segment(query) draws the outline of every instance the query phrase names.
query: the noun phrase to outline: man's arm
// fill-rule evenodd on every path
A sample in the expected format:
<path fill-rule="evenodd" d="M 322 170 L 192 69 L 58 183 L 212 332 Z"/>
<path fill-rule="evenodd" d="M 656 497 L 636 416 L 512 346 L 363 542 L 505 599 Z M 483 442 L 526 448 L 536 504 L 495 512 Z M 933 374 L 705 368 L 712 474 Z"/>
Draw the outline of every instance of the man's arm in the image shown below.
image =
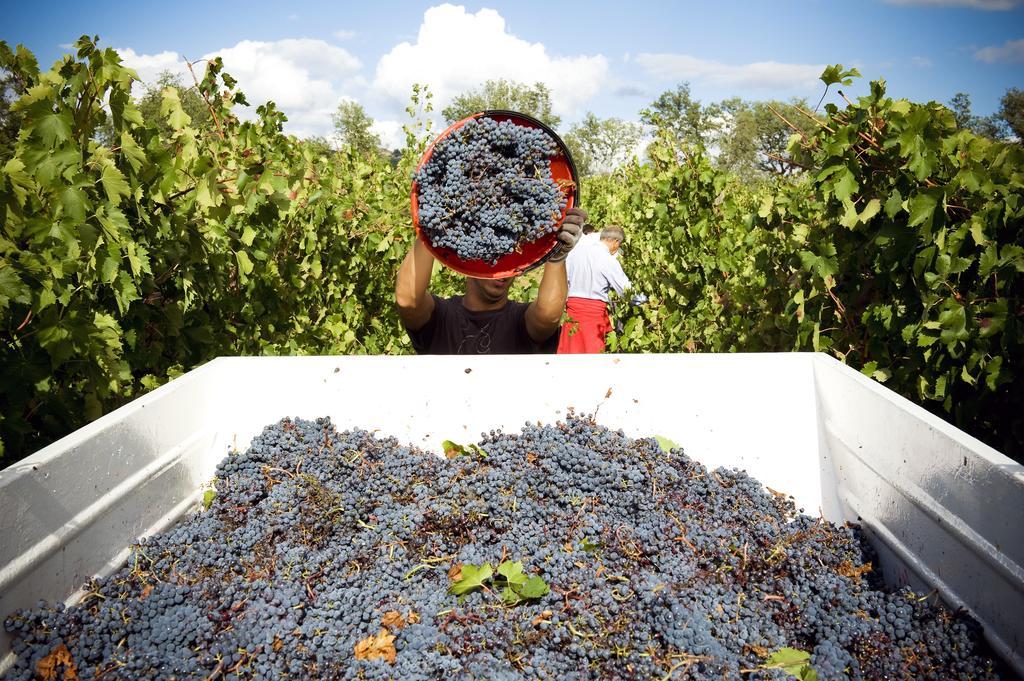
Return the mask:
<path fill-rule="evenodd" d="M 528 306 L 525 316 L 526 329 L 531 339 L 539 343 L 549 339 L 558 327 L 566 304 L 568 288 L 565 260 L 569 252 L 576 244 L 582 232 L 582 226 L 586 221 L 587 213 L 580 208 L 573 208 L 568 212 L 559 232 L 558 237 L 562 247 L 560 253 L 545 264 L 537 299 Z"/>
<path fill-rule="evenodd" d="M 560 262 L 545 264 L 537 299 L 528 306 L 525 317 L 526 328 L 529 335 L 533 341 L 540 343 L 550 338 L 559 325 L 567 299 L 568 287 L 565 262 Z"/>
<path fill-rule="evenodd" d="M 618 259 L 611 257 L 609 265 L 605 274 L 609 284 L 619 295 L 623 295 L 625 290 L 633 286 L 624 271 Z"/>
<path fill-rule="evenodd" d="M 415 331 L 423 327 L 430 319 L 435 306 L 434 297 L 429 293 L 428 288 L 433 268 L 434 258 L 427 248 L 420 240 L 416 239 L 412 248 L 403 261 L 398 272 L 395 293 L 399 316 L 403 324 L 407 329 Z"/>

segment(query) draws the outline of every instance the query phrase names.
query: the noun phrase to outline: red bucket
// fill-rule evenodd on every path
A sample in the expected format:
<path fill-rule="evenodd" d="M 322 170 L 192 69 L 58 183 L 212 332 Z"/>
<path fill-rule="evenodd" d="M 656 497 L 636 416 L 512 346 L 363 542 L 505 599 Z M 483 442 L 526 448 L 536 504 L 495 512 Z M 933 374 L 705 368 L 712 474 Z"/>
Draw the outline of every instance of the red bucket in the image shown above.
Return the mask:
<path fill-rule="evenodd" d="M 480 260 L 466 260 L 459 257 L 453 249 L 442 247 L 435 248 L 420 228 L 418 212 L 418 183 L 413 181 L 411 192 L 411 209 L 413 225 L 418 238 L 423 242 L 434 257 L 448 267 L 464 275 L 484 279 L 496 279 L 519 275 L 540 265 L 548 259 L 558 244 L 557 231 L 545 235 L 536 241 L 524 243 L 514 252 L 500 257 L 495 264 Z M 533 117 L 513 111 L 489 110 L 476 113 L 451 125 L 432 142 L 425 152 L 417 169 L 421 168 L 430 159 L 436 144 L 469 121 L 481 117 L 486 117 L 499 121 L 511 121 L 517 125 L 542 129 L 554 139 L 561 153 L 551 159 L 552 177 L 566 195 L 566 206 L 556 226 L 560 226 L 567 211 L 579 203 L 578 175 L 569 151 L 565 144 L 551 128 Z"/>

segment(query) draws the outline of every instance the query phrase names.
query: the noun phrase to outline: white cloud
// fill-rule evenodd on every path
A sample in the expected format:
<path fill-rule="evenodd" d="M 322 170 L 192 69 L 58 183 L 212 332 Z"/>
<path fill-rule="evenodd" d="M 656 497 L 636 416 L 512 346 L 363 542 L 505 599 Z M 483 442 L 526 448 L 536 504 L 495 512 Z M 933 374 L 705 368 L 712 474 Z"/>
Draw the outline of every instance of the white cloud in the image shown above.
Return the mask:
<path fill-rule="evenodd" d="M 1008 40 L 1001 46 L 988 46 L 977 51 L 974 55 L 976 59 L 989 63 L 1024 63 L 1024 39 L 1019 40 Z"/>
<path fill-rule="evenodd" d="M 237 111 L 241 117 L 252 117 L 258 105 L 272 100 L 288 116 L 287 131 L 300 136 L 325 135 L 332 130 L 331 115 L 343 97 L 343 87 L 357 78 L 362 65 L 359 60 L 345 50 L 321 40 L 304 38 L 269 42 L 247 41 L 203 55 L 203 60 L 219 56 L 223 59 L 225 71 L 237 79 L 252 108 Z M 138 54 L 130 49 L 118 49 L 124 63 L 137 71 L 144 82 L 151 83 L 162 70 L 169 70 L 183 75 L 187 84 L 192 82 L 184 59 L 172 51 L 152 55 Z M 204 63 L 194 65 L 197 77 L 202 78 Z"/>
<path fill-rule="evenodd" d="M 155 83 L 159 74 L 164 71 L 169 71 L 181 77 L 184 82 L 191 84 L 192 80 L 184 59 L 175 52 L 166 51 L 155 54 L 139 54 L 130 48 L 116 48 L 125 66 L 134 69 L 143 83 L 149 85 Z M 201 78 L 202 74 L 200 70 L 196 76 Z"/>
<path fill-rule="evenodd" d="M 939 6 L 962 7 L 991 11 L 998 11 L 1009 10 L 1021 4 L 1024 0 L 884 0 L 887 4 L 901 5 Z"/>
<path fill-rule="evenodd" d="M 920 56 L 914 56 L 911 60 L 912 64 L 918 67 L 925 68 L 933 66 L 932 60 L 926 57 Z"/>
<path fill-rule="evenodd" d="M 239 80 L 239 86 L 251 104 L 256 105 L 271 100 L 289 117 L 288 131 L 301 136 L 328 133 L 332 127 L 330 117 L 342 97 L 335 84 L 339 80 L 356 75 L 361 67 L 360 61 L 345 50 L 321 40 L 304 38 L 283 40 L 271 42 L 243 41 L 233 47 L 220 50 L 204 57 L 222 56 L 226 71 Z"/>
<path fill-rule="evenodd" d="M 662 80 L 703 82 L 708 84 L 732 88 L 784 90 L 804 90 L 817 88 L 819 76 L 824 68 L 824 64 L 795 64 L 770 61 L 749 63 L 741 65 L 731 65 L 712 60 L 701 59 L 690 55 L 662 53 L 658 54 L 644 53 L 636 56 L 635 60 L 652 76 Z"/>
<path fill-rule="evenodd" d="M 319 135 L 328 136 L 334 131 L 330 116 L 343 99 L 357 100 L 382 119 L 374 123 L 374 130 L 388 147 L 403 146 L 402 115 L 414 83 L 427 83 L 433 92 L 435 111 L 439 111 L 457 94 L 482 85 L 486 80 L 502 78 L 528 83 L 543 82 L 551 89 L 554 112 L 569 118 L 579 114 L 592 99 L 620 83 L 610 77 L 608 60 L 602 55 L 555 55 L 540 43 L 531 43 L 512 34 L 498 11 L 484 9 L 474 14 L 454 5 L 443 5 L 426 10 L 417 36 L 397 44 L 378 62 L 375 74 L 366 74 L 359 60 L 348 51 L 328 41 L 309 38 L 268 41 L 245 40 L 201 56 L 195 65 L 197 77 L 202 78 L 205 59 L 222 56 L 226 71 L 236 78 L 252 107 L 237 109 L 242 118 L 255 116 L 255 107 L 271 99 L 287 115 L 286 131 L 300 136 Z M 144 83 L 153 83 L 161 71 L 168 70 L 181 76 L 184 83 L 193 83 L 183 55 L 169 51 L 143 55 L 130 48 L 118 49 L 125 64 L 136 69 Z M 340 28 L 332 33 L 334 41 L 356 38 L 357 32 Z M 627 87 L 628 94 L 636 95 L 636 86 Z"/>
<path fill-rule="evenodd" d="M 274 100 L 279 108 L 287 112 L 297 109 L 307 109 L 328 99 L 334 105 L 340 98 L 334 91 L 333 80 L 356 74 L 361 67 L 359 60 L 343 49 L 315 39 L 288 39 L 274 42 L 242 41 L 233 47 L 222 49 L 203 56 L 205 60 L 219 55 L 224 60 L 225 70 L 237 79 L 251 103 Z"/>
<path fill-rule="evenodd" d="M 402 121 L 394 120 L 375 120 L 370 130 L 379 137 L 384 147 L 390 149 L 400 149 L 405 147 L 405 135 Z"/>
<path fill-rule="evenodd" d="M 550 87 L 554 112 L 571 117 L 603 89 L 609 73 L 608 60 L 602 55 L 554 56 L 540 43 L 531 43 L 508 32 L 505 21 L 498 12 L 484 8 L 474 14 L 466 11 L 464 7 L 445 4 L 426 10 L 415 42 L 401 42 L 381 58 L 376 69 L 375 87 L 393 100 L 403 103 L 407 101 L 414 83 L 426 83 L 434 95 L 436 108 L 443 108 L 456 95 L 481 85 L 488 79 L 506 79 L 530 84 L 540 81 Z"/>

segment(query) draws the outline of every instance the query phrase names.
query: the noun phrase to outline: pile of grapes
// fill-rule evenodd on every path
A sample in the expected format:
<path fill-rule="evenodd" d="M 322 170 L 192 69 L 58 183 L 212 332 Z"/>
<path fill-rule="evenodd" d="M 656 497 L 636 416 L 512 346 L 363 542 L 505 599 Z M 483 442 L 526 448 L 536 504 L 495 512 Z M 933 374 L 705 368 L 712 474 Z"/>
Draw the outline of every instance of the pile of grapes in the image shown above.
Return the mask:
<path fill-rule="evenodd" d="M 510 121 L 498 122 L 489 118 L 477 118 L 468 122 L 437 143 L 430 158 L 414 175 L 418 188 L 418 223 L 433 246 L 453 249 L 461 259 L 494 262 L 502 256 L 514 252 L 521 244 L 534 241 L 554 231 L 566 205 L 566 197 L 551 175 L 551 159 L 560 152 L 553 138 L 543 130 L 518 125 Z"/>
<path fill-rule="evenodd" d="M 231 454 L 220 465 L 208 508 L 135 547 L 127 565 L 111 577 L 88 585 L 89 595 L 76 607 L 48 606 L 13 613 L 5 622 L 18 660 L 7 678 L 340 678 L 344 679 L 529 678 L 805 678 L 999 678 L 971 617 L 943 609 L 907 590 L 887 591 L 879 584 L 861 531 L 796 514 L 792 501 L 737 470 L 708 470 L 676 449 L 666 451 L 653 439 L 631 439 L 580 416 L 555 425 L 526 425 L 518 435 L 490 432 L 476 445 L 446 444 L 448 459 L 358 430 L 337 433 L 328 419 L 280 422 L 265 429 L 247 451 Z"/>

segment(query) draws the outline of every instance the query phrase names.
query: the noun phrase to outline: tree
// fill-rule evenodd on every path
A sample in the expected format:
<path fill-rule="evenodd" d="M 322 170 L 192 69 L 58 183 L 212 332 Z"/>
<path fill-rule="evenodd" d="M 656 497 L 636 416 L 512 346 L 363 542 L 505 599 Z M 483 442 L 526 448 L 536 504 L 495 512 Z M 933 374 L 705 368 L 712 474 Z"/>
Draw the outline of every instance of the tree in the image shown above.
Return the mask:
<path fill-rule="evenodd" d="M 4 42 L 0 41 L 0 166 L 14 154 L 14 148 L 21 126 L 23 113 L 13 108 L 14 103 L 34 84 L 34 77 L 38 75 L 38 66 L 34 55 L 23 46 L 19 44 L 14 51 Z"/>
<path fill-rule="evenodd" d="M 476 112 L 492 109 L 501 109 L 517 111 L 531 116 L 556 129 L 561 124 L 561 118 L 552 112 L 551 92 L 542 82 L 536 82 L 532 87 L 522 83 L 501 79 L 486 81 L 481 89 L 470 90 L 454 98 L 449 106 L 441 112 L 449 124 Z"/>
<path fill-rule="evenodd" d="M 367 154 L 380 152 L 382 145 L 380 138 L 370 130 L 373 120 L 359 103 L 351 100 L 346 100 L 341 102 L 332 117 L 335 129 L 335 137 L 342 146 L 347 146 L 360 153 Z"/>
<path fill-rule="evenodd" d="M 299 144 L 311 150 L 316 156 L 330 156 L 335 153 L 330 144 L 329 140 L 322 136 L 313 136 L 299 140 Z"/>
<path fill-rule="evenodd" d="M 573 125 L 565 136 L 565 141 L 573 156 L 578 172 L 582 175 L 587 176 L 609 171 L 627 161 L 633 156 L 643 137 L 643 129 L 641 125 L 616 118 L 599 119 L 594 113 L 588 112 L 580 123 Z"/>
<path fill-rule="evenodd" d="M 796 100 L 790 103 L 777 101 L 761 102 L 750 102 L 735 98 L 720 103 L 716 108 L 722 112 L 720 125 L 715 138 L 715 145 L 718 149 L 718 165 L 729 170 L 746 179 L 753 179 L 760 175 L 788 175 L 798 171 L 799 167 L 786 161 L 786 151 L 791 134 L 796 134 L 795 127 L 806 135 L 814 132 L 815 123 L 808 118 L 809 110 L 805 100 Z"/>
<path fill-rule="evenodd" d="M 1024 143 L 1024 91 L 1017 88 L 1009 88 L 1002 98 L 999 112 L 999 116 L 1006 124 L 1019 143 Z"/>
<path fill-rule="evenodd" d="M 0 165 L 12 156 L 14 147 L 20 127 L 21 117 L 20 113 L 11 109 L 12 105 L 19 97 L 13 75 L 6 71 L 0 71 Z"/>
<path fill-rule="evenodd" d="M 986 117 L 977 116 L 972 113 L 970 96 L 966 93 L 957 92 L 947 105 L 952 112 L 958 127 L 994 140 L 1006 139 L 1009 135 L 1007 125 L 1000 112 Z"/>
<path fill-rule="evenodd" d="M 648 125 L 669 131 L 681 141 L 700 146 L 708 146 L 712 137 L 719 127 L 718 119 L 721 112 L 715 106 L 705 107 L 691 96 L 689 83 L 681 83 L 676 89 L 664 92 L 647 108 L 640 112 L 641 121 Z"/>
<path fill-rule="evenodd" d="M 169 87 L 177 90 L 182 109 L 188 116 L 193 127 L 205 130 L 212 121 L 210 108 L 194 86 L 186 86 L 181 76 L 165 69 L 158 74 L 155 82 L 145 85 L 143 94 L 137 99 L 136 106 L 145 120 L 155 122 L 161 137 L 166 139 L 173 136 L 173 129 L 161 112 L 164 90 Z M 108 146 L 115 146 L 113 124 L 108 115 L 105 122 L 98 127 L 97 134 L 100 140 Z"/>
<path fill-rule="evenodd" d="M 963 129 L 971 129 L 973 118 L 971 110 L 971 103 L 969 94 L 962 92 L 957 92 L 949 102 L 948 106 L 953 113 L 957 126 Z"/>
<path fill-rule="evenodd" d="M 1006 140 L 1009 136 L 1009 131 L 1004 120 L 997 113 L 986 117 L 974 117 L 970 130 L 976 134 L 994 140 Z"/>
<path fill-rule="evenodd" d="M 194 127 L 203 128 L 212 121 L 210 108 L 193 85 L 186 86 L 181 76 L 165 70 L 158 74 L 156 82 L 148 86 L 144 94 L 138 101 L 138 107 L 145 120 L 161 120 L 160 128 L 162 136 L 170 131 L 170 125 L 159 115 L 163 98 L 163 92 L 168 86 L 177 89 L 183 110 L 190 118 Z"/>

